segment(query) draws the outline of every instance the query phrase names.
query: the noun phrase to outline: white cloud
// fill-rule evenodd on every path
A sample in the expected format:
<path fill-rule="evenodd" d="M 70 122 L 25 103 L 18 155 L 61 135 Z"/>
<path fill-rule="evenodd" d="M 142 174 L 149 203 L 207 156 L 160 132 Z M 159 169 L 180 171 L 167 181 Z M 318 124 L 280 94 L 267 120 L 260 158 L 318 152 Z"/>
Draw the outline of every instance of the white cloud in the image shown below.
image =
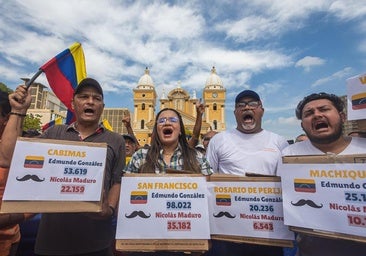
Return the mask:
<path fill-rule="evenodd" d="M 300 120 L 299 120 L 295 117 L 290 117 L 286 118 L 284 117 L 279 117 L 277 121 L 279 122 L 277 123 L 288 125 L 294 126 L 298 126 L 300 124 Z"/>
<path fill-rule="evenodd" d="M 346 19 L 347 20 L 357 18 L 366 15 L 366 6 L 364 2 L 363 1 L 355 0 L 339 0 L 337 1 L 333 1 L 330 6 L 329 11 L 342 19 Z"/>
<path fill-rule="evenodd" d="M 222 22 L 222 23 L 216 26 L 217 30 L 225 32 L 229 38 L 233 38 L 240 42 L 247 42 L 262 39 L 266 39 L 281 35 L 286 32 L 302 28 L 303 24 L 310 14 L 320 11 L 326 11 L 329 5 L 327 0 L 319 1 L 315 0 L 309 1 L 296 0 L 284 1 L 261 0 L 259 1 L 243 1 L 241 6 L 239 3 L 236 8 L 243 13 L 242 17 L 236 20 L 235 19 Z M 255 15 L 251 15 L 250 13 L 255 13 Z"/>
<path fill-rule="evenodd" d="M 297 120 L 295 116 L 291 117 L 278 117 L 274 119 L 265 119 L 263 123 L 263 127 L 267 130 L 271 131 L 275 131 L 278 134 L 285 136 L 286 139 L 289 140 L 296 138 L 296 136 L 302 133 L 303 133 L 300 122 L 300 120 Z"/>
<path fill-rule="evenodd" d="M 317 87 L 324 84 L 328 83 L 332 81 L 346 78 L 351 75 L 352 68 L 351 67 L 347 67 L 342 70 L 338 71 L 327 77 L 326 77 L 319 79 L 312 84 L 311 86 L 312 88 Z"/>
<path fill-rule="evenodd" d="M 301 59 L 296 62 L 295 67 L 303 67 L 306 72 L 310 71 L 310 68 L 314 66 L 319 66 L 324 64 L 325 62 L 325 60 L 318 57 L 307 56 Z"/>
<path fill-rule="evenodd" d="M 111 94 L 122 100 L 112 105 L 134 108 L 123 104 L 131 99 L 133 89 L 144 72 L 145 66 L 149 67 L 158 95 L 166 87 L 166 92 L 180 81 L 183 89 L 191 93 L 195 89 L 199 95 L 214 65 L 226 88 L 227 100 L 225 104 L 228 127 L 235 123 L 232 112 L 234 99 L 239 91 L 250 88 L 258 91 L 264 100 L 266 116 L 276 124 L 269 129 L 284 134 L 291 132 L 281 127 L 281 123 L 286 124 L 286 119 L 280 121 L 273 115 L 291 116 L 300 94 L 306 93 L 327 82 L 343 79 L 351 72 L 351 61 L 345 60 L 346 56 L 360 56 L 358 62 L 354 61 L 352 69 L 364 66 L 358 63 L 365 58 L 362 54 L 366 53 L 364 33 L 366 29 L 364 1 L 352 0 L 335 1 L 331 0 L 289 0 L 277 1 L 269 0 L 217 1 L 211 2 L 195 0 L 191 1 L 152 1 L 148 0 L 134 1 L 106 0 L 97 1 L 83 0 L 53 1 L 35 0 L 2 1 L 0 8 L 0 61 L 1 81 L 12 86 L 18 85 L 21 77 L 31 77 L 42 64 L 76 41 L 80 41 L 83 45 L 89 75 L 99 80 L 103 86 L 106 95 Z M 318 47 L 313 47 L 306 37 L 316 36 L 319 28 L 328 28 L 329 24 L 332 32 L 336 25 L 349 26 L 350 43 L 357 46 L 351 54 L 344 52 L 342 59 L 327 51 L 321 51 L 322 43 L 329 47 L 329 42 L 311 41 Z M 310 89 L 308 82 L 319 76 L 315 71 L 304 74 L 301 69 L 293 69 L 294 65 L 308 70 L 317 65 L 323 65 L 321 71 L 326 74 L 332 73 L 329 69 L 335 70 L 350 66 L 334 74 L 316 81 Z M 46 77 L 42 75 L 36 80 L 47 85 Z M 294 56 L 300 55 L 307 56 L 295 63 Z M 330 67 L 336 62 L 341 67 Z M 324 65 L 326 59 L 328 65 Z"/>

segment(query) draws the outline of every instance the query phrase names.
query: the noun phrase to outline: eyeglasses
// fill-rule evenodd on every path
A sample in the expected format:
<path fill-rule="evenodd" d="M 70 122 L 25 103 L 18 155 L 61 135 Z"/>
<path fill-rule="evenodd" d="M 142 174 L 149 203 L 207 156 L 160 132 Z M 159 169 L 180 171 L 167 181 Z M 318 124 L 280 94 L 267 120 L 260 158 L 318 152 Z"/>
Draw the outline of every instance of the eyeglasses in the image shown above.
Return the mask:
<path fill-rule="evenodd" d="M 164 124 L 168 121 L 171 123 L 177 123 L 179 122 L 179 118 L 177 117 L 161 117 L 163 118 L 159 118 L 157 122 L 159 125 L 163 125 Z"/>
<path fill-rule="evenodd" d="M 203 141 L 210 141 L 211 137 L 205 137 L 204 136 Z"/>
<path fill-rule="evenodd" d="M 243 109 L 247 106 L 252 109 L 255 109 L 259 107 L 260 105 L 261 107 L 261 103 L 258 101 L 251 101 L 247 102 L 240 102 L 236 104 L 236 108 L 240 108 Z"/>

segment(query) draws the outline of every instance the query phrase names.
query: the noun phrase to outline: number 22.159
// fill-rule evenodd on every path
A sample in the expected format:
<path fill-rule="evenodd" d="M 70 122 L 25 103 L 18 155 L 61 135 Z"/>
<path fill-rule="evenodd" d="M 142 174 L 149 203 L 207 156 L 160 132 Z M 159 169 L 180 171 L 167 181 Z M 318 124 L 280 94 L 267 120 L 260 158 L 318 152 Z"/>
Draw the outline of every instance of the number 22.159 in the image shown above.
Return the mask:
<path fill-rule="evenodd" d="M 61 192 L 62 194 L 66 193 L 83 194 L 85 190 L 85 187 L 84 186 L 76 185 L 62 185 L 61 188 Z"/>

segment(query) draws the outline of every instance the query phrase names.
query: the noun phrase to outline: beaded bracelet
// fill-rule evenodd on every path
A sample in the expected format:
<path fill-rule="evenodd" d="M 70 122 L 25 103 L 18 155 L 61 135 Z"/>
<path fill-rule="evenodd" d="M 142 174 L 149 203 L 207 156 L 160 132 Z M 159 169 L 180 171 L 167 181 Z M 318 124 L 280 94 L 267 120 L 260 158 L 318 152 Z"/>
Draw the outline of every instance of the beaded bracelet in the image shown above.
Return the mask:
<path fill-rule="evenodd" d="M 15 112 L 10 112 L 9 115 L 16 115 L 22 117 L 26 117 L 26 114 L 23 114 Z"/>

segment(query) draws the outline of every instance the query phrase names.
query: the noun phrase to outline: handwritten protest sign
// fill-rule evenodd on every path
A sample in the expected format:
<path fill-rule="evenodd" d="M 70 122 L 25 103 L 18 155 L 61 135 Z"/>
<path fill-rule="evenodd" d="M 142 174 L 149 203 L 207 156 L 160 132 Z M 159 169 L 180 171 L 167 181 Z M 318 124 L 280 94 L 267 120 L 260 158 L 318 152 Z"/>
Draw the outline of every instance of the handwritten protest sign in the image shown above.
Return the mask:
<path fill-rule="evenodd" d="M 347 110 L 348 120 L 356 120 L 365 119 L 366 113 L 366 74 L 363 74 L 347 79 Z"/>

